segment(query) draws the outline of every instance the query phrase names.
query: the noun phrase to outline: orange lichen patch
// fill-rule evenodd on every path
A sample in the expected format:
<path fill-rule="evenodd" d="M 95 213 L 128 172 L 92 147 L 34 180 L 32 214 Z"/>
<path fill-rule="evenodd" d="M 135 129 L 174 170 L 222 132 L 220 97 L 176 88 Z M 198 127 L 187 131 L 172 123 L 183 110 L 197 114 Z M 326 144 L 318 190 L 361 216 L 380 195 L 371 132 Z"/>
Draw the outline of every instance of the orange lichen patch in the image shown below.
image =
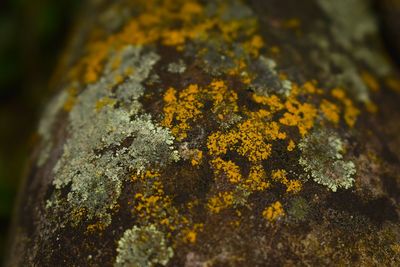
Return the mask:
<path fill-rule="evenodd" d="M 278 201 L 276 201 L 271 205 L 265 208 L 265 209 L 262 213 L 263 217 L 269 221 L 271 222 L 275 221 L 281 217 L 285 215 L 282 204 Z"/>
<path fill-rule="evenodd" d="M 203 89 L 204 94 L 212 100 L 213 104 L 212 111 L 222 120 L 228 115 L 238 111 L 238 107 L 237 103 L 238 97 L 236 92 L 232 90 L 228 89 L 226 83 L 222 80 L 213 80 L 210 84 L 204 91 Z"/>
<path fill-rule="evenodd" d="M 214 213 L 218 213 L 222 210 L 231 207 L 233 204 L 233 193 L 231 192 L 219 192 L 218 195 L 211 197 L 208 201 L 207 206 L 210 212 Z"/>
<path fill-rule="evenodd" d="M 339 100 L 343 103 L 345 111 L 344 112 L 344 118 L 346 123 L 351 127 L 353 127 L 355 123 L 360 112 L 353 104 L 353 102 L 346 95 L 346 94 L 343 89 L 337 88 L 336 88 L 331 91 L 332 96 Z"/>
<path fill-rule="evenodd" d="M 208 138 L 207 146 L 210 155 L 216 155 L 226 154 L 229 147 L 237 143 L 238 139 L 234 132 L 229 132 L 225 134 L 219 131 L 212 133 Z"/>
<path fill-rule="evenodd" d="M 116 100 L 108 97 L 106 97 L 99 99 L 96 103 L 95 108 L 97 112 L 99 111 L 106 106 L 112 106 L 116 104 Z"/>
<path fill-rule="evenodd" d="M 164 109 L 164 119 L 161 123 L 162 125 L 170 128 L 173 135 L 179 140 L 181 140 L 187 137 L 187 132 L 190 128 L 189 123 L 191 121 L 195 121 L 201 114 L 201 108 L 203 107 L 203 103 L 198 100 L 200 91 L 198 86 L 191 84 L 176 96 L 176 90 L 172 88 L 169 88 L 164 95 L 164 100 L 165 104 Z M 175 118 L 177 124 L 173 126 L 172 123 Z"/>
<path fill-rule="evenodd" d="M 171 198 L 164 193 L 163 186 L 158 173 L 149 171 L 133 179 L 135 181 L 141 180 L 144 184 L 148 184 L 148 189 L 141 192 L 137 192 L 134 196 L 134 214 L 141 220 L 147 222 L 151 221 L 163 227 L 166 227 L 168 230 L 173 231 L 180 225 L 184 223 L 183 218 L 179 214 L 178 210 L 173 206 Z"/>
<path fill-rule="evenodd" d="M 208 32 L 221 33 L 213 36 L 220 41 L 229 43 L 230 44 L 236 41 L 244 48 L 248 55 L 257 56 L 264 43 L 261 37 L 255 33 L 257 26 L 256 20 L 252 18 L 247 18 L 238 20 L 234 19 L 223 19 L 224 9 L 224 3 L 219 3 L 214 15 L 206 14 L 203 7 L 198 1 L 194 0 L 186 1 L 182 0 L 170 1 L 140 0 L 135 2 L 140 14 L 125 25 L 120 32 L 114 34 L 103 39 L 96 37 L 106 33 L 96 34 L 92 34 L 96 38 L 91 38 L 91 42 L 87 45 L 86 54 L 82 60 L 78 63 L 70 75 L 72 79 L 80 77 L 83 72 L 83 83 L 92 83 L 97 81 L 103 69 L 103 66 L 109 54 L 113 51 L 118 51 L 127 45 L 152 45 L 160 43 L 166 46 L 174 47 L 179 51 L 184 49 L 187 41 L 195 40 L 202 41 L 207 39 L 211 34 Z M 118 68 L 121 63 L 117 61 L 111 65 L 114 69 Z"/>
<path fill-rule="evenodd" d="M 259 165 L 254 165 L 252 166 L 251 166 L 249 175 L 241 185 L 244 189 L 252 191 L 262 191 L 270 187 L 270 185 L 268 181 L 266 181 L 266 174 L 264 169 L 263 166 Z"/>
<path fill-rule="evenodd" d="M 201 223 L 197 223 L 199 224 L 195 224 L 192 229 L 186 229 L 182 231 L 184 236 L 183 239 L 184 242 L 189 243 L 195 243 L 196 241 L 198 232 L 201 231 L 199 232 L 203 231 L 203 229 L 204 225 Z"/>
<path fill-rule="evenodd" d="M 188 243 L 195 243 L 197 235 L 197 233 L 195 231 L 191 230 L 189 232 L 188 230 L 185 234 L 184 241 Z"/>
<path fill-rule="evenodd" d="M 75 104 L 76 98 L 78 93 L 78 89 L 75 87 L 70 87 L 67 91 L 68 93 L 68 97 L 66 101 L 65 102 L 63 107 L 65 111 L 71 111 L 73 107 Z"/>
<path fill-rule="evenodd" d="M 394 77 L 390 77 L 386 79 L 385 78 L 385 82 L 388 87 L 392 90 L 398 93 L 400 93 L 400 79 L 392 78 Z"/>
<path fill-rule="evenodd" d="M 299 92 L 302 92 L 308 94 L 322 94 L 323 92 L 323 90 L 317 87 L 317 81 L 313 80 L 311 81 L 309 81 L 303 84 L 301 88 L 300 87 Z"/>
<path fill-rule="evenodd" d="M 301 182 L 298 180 L 289 180 L 287 177 L 287 172 L 284 170 L 275 170 L 273 171 L 272 172 L 272 180 L 279 182 L 283 184 L 287 187 L 286 192 L 289 193 L 297 193 L 301 190 L 302 186 Z"/>
<path fill-rule="evenodd" d="M 216 173 L 219 177 L 222 173 L 226 176 L 229 181 L 229 182 L 234 184 L 238 183 L 242 180 L 242 176 L 239 168 L 236 164 L 229 160 L 229 161 L 222 160 L 222 159 L 218 157 L 218 158 L 214 159 L 211 161 L 211 165 L 215 168 L 216 172 Z"/>
<path fill-rule="evenodd" d="M 237 149 L 237 151 L 240 155 L 245 156 L 252 162 L 258 162 L 266 159 L 271 155 L 272 145 L 265 142 L 265 137 L 261 131 L 264 124 L 260 122 L 261 123 L 254 124 L 250 119 L 239 125 L 239 129 L 237 133 L 240 141 L 240 145 Z"/>
<path fill-rule="evenodd" d="M 246 52 L 250 55 L 254 57 L 258 57 L 260 49 L 263 48 L 264 44 L 264 42 L 261 36 L 259 35 L 254 35 L 251 39 L 243 44 L 243 47 Z"/>
<path fill-rule="evenodd" d="M 193 152 L 193 156 L 191 160 L 191 162 L 192 166 L 196 166 L 200 164 L 202 160 L 203 154 L 204 153 L 200 150 L 195 149 Z"/>
<path fill-rule="evenodd" d="M 288 110 L 284 114 L 282 118 L 280 118 L 279 122 L 285 125 L 292 126 L 297 126 L 300 134 L 304 137 L 308 132 L 314 125 L 314 120 L 317 114 L 317 110 L 312 104 L 306 103 L 301 103 L 294 98 L 290 98 L 285 104 L 285 108 Z"/>
<path fill-rule="evenodd" d="M 340 118 L 340 110 L 338 106 L 333 103 L 327 100 L 323 99 L 320 105 L 320 108 L 324 116 L 327 120 L 336 124 L 339 122 Z"/>
<path fill-rule="evenodd" d="M 295 142 L 293 140 L 289 140 L 289 142 L 287 148 L 288 151 L 293 151 L 296 146 Z"/>
<path fill-rule="evenodd" d="M 274 95 L 268 96 L 260 96 L 256 94 L 253 94 L 253 100 L 257 103 L 268 106 L 272 113 L 283 109 L 284 107 L 284 106 L 278 96 Z"/>
<path fill-rule="evenodd" d="M 176 46 L 177 48 L 177 50 L 183 50 L 183 45 L 185 42 L 186 36 L 184 32 L 183 31 L 173 30 L 172 31 L 166 32 L 163 35 L 163 39 L 162 43 L 167 46 Z"/>
<path fill-rule="evenodd" d="M 368 86 L 371 91 L 376 92 L 380 90 L 379 81 L 378 83 L 377 79 L 368 72 L 365 71 L 361 73 L 361 77 L 366 85 Z"/>
<path fill-rule="evenodd" d="M 271 145 L 265 141 L 270 140 L 285 139 L 287 135 L 283 132 L 280 132 L 279 125 L 275 122 L 264 122 L 263 118 L 269 118 L 269 113 L 264 110 L 260 110 L 257 112 L 248 112 L 249 119 L 246 120 L 238 124 L 236 129 L 224 134 L 218 132 L 216 135 L 212 134 L 209 139 L 207 144 L 211 154 L 225 154 L 229 145 L 232 148 L 235 144 L 239 145 L 234 150 L 241 155 L 247 157 L 250 162 L 258 162 L 267 159 L 271 153 Z"/>

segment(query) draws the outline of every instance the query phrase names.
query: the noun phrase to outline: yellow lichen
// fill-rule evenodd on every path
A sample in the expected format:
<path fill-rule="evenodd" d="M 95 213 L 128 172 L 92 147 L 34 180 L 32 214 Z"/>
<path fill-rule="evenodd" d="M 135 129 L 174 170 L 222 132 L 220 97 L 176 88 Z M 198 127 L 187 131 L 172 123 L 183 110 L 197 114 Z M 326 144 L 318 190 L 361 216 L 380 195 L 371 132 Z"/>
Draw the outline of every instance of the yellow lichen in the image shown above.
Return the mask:
<path fill-rule="evenodd" d="M 274 95 L 268 96 L 269 97 L 264 96 L 260 96 L 256 94 L 253 94 L 253 100 L 257 103 L 262 104 L 268 106 L 271 111 L 274 112 L 281 110 L 285 107 L 284 106 L 278 96 Z"/>
<path fill-rule="evenodd" d="M 286 192 L 289 193 L 297 193 L 301 190 L 302 186 L 301 182 L 298 180 L 289 180 L 287 177 L 287 173 L 286 171 L 281 169 L 282 170 L 276 170 L 272 171 L 272 179 L 277 182 L 279 182 L 283 184 L 287 187 Z"/>
<path fill-rule="evenodd" d="M 198 231 L 203 231 L 203 229 L 204 225 L 201 223 L 196 223 L 198 224 L 194 224 L 194 226 L 190 229 L 183 230 L 184 238 L 183 236 L 183 241 L 187 243 L 195 243 L 197 238 Z"/>
<path fill-rule="evenodd" d="M 269 221 L 271 222 L 275 221 L 281 217 L 285 215 L 282 204 L 278 201 L 275 202 L 266 208 L 265 209 L 262 213 L 263 217 Z"/>
<path fill-rule="evenodd" d="M 218 195 L 211 197 L 208 201 L 207 206 L 211 213 L 218 213 L 222 210 L 231 207 L 233 204 L 233 196 L 232 192 L 219 192 Z"/>
<path fill-rule="evenodd" d="M 320 108 L 323 114 L 327 120 L 336 124 L 339 122 L 340 118 L 339 113 L 340 115 L 340 109 L 333 103 L 327 100 L 323 99 L 320 105 Z"/>
<path fill-rule="evenodd" d="M 236 92 L 232 90 L 228 89 L 226 83 L 222 80 L 215 80 L 210 83 L 210 85 L 205 89 L 201 91 L 206 97 L 209 96 L 213 103 L 212 112 L 217 114 L 218 118 L 222 120 L 227 116 L 233 113 L 238 111 L 238 107 L 237 102 L 238 97 Z"/>
<path fill-rule="evenodd" d="M 212 166 L 216 169 L 216 174 L 218 175 L 225 174 L 229 181 L 230 182 L 234 184 L 239 183 L 242 179 L 242 178 L 239 167 L 234 163 L 231 161 L 225 161 L 218 157 L 218 158 L 212 160 L 211 162 Z"/>
<path fill-rule="evenodd" d="M 288 151 L 293 151 L 296 146 L 295 142 L 293 140 L 289 140 L 289 142 L 287 148 Z"/>
<path fill-rule="evenodd" d="M 195 121 L 201 114 L 201 110 L 200 110 L 203 105 L 203 103 L 199 101 L 199 95 L 198 95 L 200 91 L 198 85 L 192 84 L 180 92 L 178 96 L 176 96 L 176 90 L 173 88 L 169 88 L 164 95 L 164 100 L 165 104 L 164 109 L 164 120 L 160 123 L 164 126 L 171 128 L 172 133 L 179 141 L 187 137 L 187 132 L 190 128 L 189 123 L 191 121 Z M 176 125 L 172 126 L 173 118 L 177 121 Z"/>
<path fill-rule="evenodd" d="M 242 184 L 241 186 L 246 189 L 252 191 L 262 191 L 270 187 L 270 185 L 268 181 L 266 181 L 266 175 L 263 166 L 259 165 L 254 165 L 252 166 L 251 166 L 249 175 Z"/>
<path fill-rule="evenodd" d="M 278 121 L 284 125 L 293 126 L 297 126 L 300 134 L 304 137 L 308 132 L 314 125 L 314 120 L 317 114 L 317 110 L 312 104 L 306 103 L 301 103 L 295 99 L 291 98 L 285 103 L 285 106 L 288 111 L 284 113 L 283 117 Z"/>
<path fill-rule="evenodd" d="M 196 166 L 200 164 L 202 160 L 203 154 L 203 152 L 197 149 L 193 151 L 193 156 L 191 160 L 191 162 L 192 166 Z"/>
<path fill-rule="evenodd" d="M 343 103 L 345 111 L 344 112 L 344 119 L 347 124 L 351 127 L 353 127 L 355 123 L 360 112 L 353 104 L 353 102 L 346 95 L 346 94 L 343 89 L 337 88 L 336 88 L 331 91 L 332 96 L 339 100 Z"/>

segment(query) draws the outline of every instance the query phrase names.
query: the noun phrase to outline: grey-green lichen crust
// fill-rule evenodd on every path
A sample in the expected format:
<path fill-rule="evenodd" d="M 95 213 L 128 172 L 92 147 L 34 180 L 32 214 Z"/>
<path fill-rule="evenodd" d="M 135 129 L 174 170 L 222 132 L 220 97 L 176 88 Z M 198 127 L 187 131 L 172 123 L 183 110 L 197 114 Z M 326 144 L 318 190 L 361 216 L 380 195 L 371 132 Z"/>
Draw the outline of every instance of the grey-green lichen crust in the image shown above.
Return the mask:
<path fill-rule="evenodd" d="M 114 266 L 117 267 L 150 267 L 158 265 L 165 266 L 174 255 L 173 249 L 167 245 L 164 233 L 156 229 L 155 225 L 148 225 L 150 226 L 139 227 L 135 226 L 131 229 L 126 230 L 121 238 L 118 242 L 117 252 L 118 254 L 116 258 Z"/>
<path fill-rule="evenodd" d="M 391 72 L 391 67 L 387 58 L 381 53 L 377 51 L 377 47 L 363 45 L 369 37 L 379 34 L 376 18 L 372 11 L 372 1 L 368 0 L 333 1 L 327 0 L 318 0 L 317 2 L 322 10 L 330 20 L 330 31 L 335 43 L 343 49 L 336 51 L 333 50 L 333 45 L 327 40 L 311 34 L 310 38 L 320 49 L 312 52 L 314 59 L 327 74 L 332 83 L 347 89 L 350 94 L 358 101 L 366 103 L 370 102 L 370 95 L 369 90 L 360 76 L 358 68 L 358 62 L 362 62 L 378 75 L 383 76 Z M 345 71 L 335 72 L 331 65 Z"/>
<path fill-rule="evenodd" d="M 53 146 L 53 143 L 51 138 L 51 134 L 54 129 L 53 129 L 57 114 L 59 114 L 59 112 L 63 107 L 64 104 L 68 97 L 68 93 L 65 91 L 63 91 L 53 98 L 47 107 L 39 124 L 38 133 L 41 137 L 41 142 L 42 148 L 40 149 L 40 153 L 38 157 L 37 164 L 40 168 L 49 158 L 49 154 Z"/>
<path fill-rule="evenodd" d="M 347 161 L 343 159 L 344 149 L 344 143 L 336 133 L 320 129 L 313 132 L 301 141 L 298 146 L 302 153 L 299 160 L 300 165 L 308 172 L 310 177 L 316 182 L 325 186 L 335 192 L 339 188 L 347 189 L 353 186 L 354 180 L 353 176 L 356 174 L 355 164 L 351 161 Z"/>
<path fill-rule="evenodd" d="M 110 224 L 111 218 L 109 211 L 114 208 L 120 195 L 123 182 L 130 173 L 143 171 L 150 167 L 162 166 L 171 161 L 179 158 L 177 151 L 173 147 L 174 138 L 169 130 L 155 124 L 149 114 L 141 114 L 141 105 L 138 100 L 143 95 L 144 89 L 141 82 L 148 77 L 153 65 L 158 61 L 158 55 L 152 52 L 143 54 L 140 47 L 127 46 L 121 53 L 116 55 L 122 58 L 120 69 L 105 68 L 105 76 L 94 84 L 89 86 L 77 97 L 76 102 L 69 115 L 69 137 L 64 146 L 63 153 L 54 168 L 54 179 L 53 184 L 58 191 L 68 186 L 70 190 L 67 195 L 67 200 L 74 212 L 83 211 L 87 214 L 88 219 L 96 218 L 106 225 Z M 122 83 L 112 86 L 114 77 L 121 74 L 128 67 L 135 68 L 134 74 L 128 75 Z M 56 205 L 56 201 L 48 201 L 47 208 Z"/>

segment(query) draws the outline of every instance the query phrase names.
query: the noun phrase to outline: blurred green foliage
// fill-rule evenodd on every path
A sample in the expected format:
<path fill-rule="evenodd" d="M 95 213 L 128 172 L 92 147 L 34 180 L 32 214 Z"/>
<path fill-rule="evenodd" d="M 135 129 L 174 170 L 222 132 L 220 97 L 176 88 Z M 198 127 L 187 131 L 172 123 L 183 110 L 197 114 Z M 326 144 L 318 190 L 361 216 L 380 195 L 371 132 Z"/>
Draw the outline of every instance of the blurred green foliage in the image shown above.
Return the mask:
<path fill-rule="evenodd" d="M 79 6 L 84 1 L 72 0 L 38 0 L 34 1 L 24 0 L 0 1 L 0 263 L 3 255 L 17 188 L 27 166 L 27 161 L 31 148 L 31 137 L 35 129 L 39 115 L 43 107 L 44 102 L 49 93 L 47 86 L 48 81 L 56 63 L 60 51 L 65 45 L 69 29 Z"/>

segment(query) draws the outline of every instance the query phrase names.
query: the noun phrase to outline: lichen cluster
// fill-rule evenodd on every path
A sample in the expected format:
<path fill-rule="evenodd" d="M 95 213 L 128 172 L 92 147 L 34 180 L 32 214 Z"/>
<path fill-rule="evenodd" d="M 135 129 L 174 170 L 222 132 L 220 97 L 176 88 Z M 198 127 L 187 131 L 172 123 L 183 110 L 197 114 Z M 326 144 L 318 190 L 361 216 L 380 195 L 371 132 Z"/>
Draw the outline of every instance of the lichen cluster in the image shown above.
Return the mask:
<path fill-rule="evenodd" d="M 68 130 L 70 135 L 64 147 L 63 154 L 54 168 L 54 185 L 58 190 L 70 185 L 70 191 L 66 197 L 73 210 L 83 210 L 89 219 L 97 218 L 107 225 L 111 220 L 109 212 L 116 207 L 116 202 L 121 192 L 122 184 L 127 178 L 131 172 L 143 171 L 150 167 L 166 165 L 170 160 L 177 160 L 178 154 L 172 147 L 174 139 L 169 130 L 155 124 L 148 114 L 140 115 L 141 104 L 137 101 L 144 94 L 144 89 L 140 82 L 147 77 L 153 64 L 157 61 L 157 55 L 153 53 L 141 54 L 141 49 L 129 46 L 110 59 L 111 63 L 117 58 L 122 61 L 118 69 L 105 68 L 105 76 L 98 82 L 89 86 L 75 99 L 75 103 L 69 114 L 70 125 Z M 136 68 L 134 73 L 128 72 L 124 78 L 116 83 L 115 90 L 110 90 L 115 83 L 114 79 L 130 68 Z M 52 206 L 51 201 L 47 206 Z"/>
<path fill-rule="evenodd" d="M 234 228 L 250 222 L 268 227 L 292 220 L 297 222 L 307 219 L 311 205 L 302 196 L 310 184 L 327 194 L 353 187 L 357 178 L 352 148 L 346 139 L 355 132 L 359 117 L 364 110 L 375 110 L 369 93 L 379 91 L 379 81 L 369 72 L 359 72 L 355 63 L 339 52 L 330 53 L 329 45 L 310 35 L 310 41 L 320 48 L 313 56 L 328 57 L 327 64 L 315 64 L 325 72 L 331 73 L 332 63 L 345 71 L 324 82 L 293 75 L 279 64 L 280 47 L 270 46 L 260 34 L 260 26 L 253 11 L 241 1 L 173 1 L 140 0 L 135 2 L 136 13 L 127 22 L 112 33 L 96 33 L 91 36 L 82 60 L 77 62 L 69 75 L 72 84 L 51 109 L 51 114 L 57 114 L 62 106 L 68 115 L 68 134 L 62 153 L 53 170 L 55 192 L 47 204 L 48 210 L 69 207 L 72 222 L 83 222 L 89 234 L 107 230 L 112 221 L 112 214 L 119 209 L 121 200 L 134 226 L 126 231 L 118 242 L 116 266 L 147 266 L 166 265 L 173 256 L 173 250 L 183 244 L 189 247 L 197 244 L 204 233 L 213 231 L 216 221 L 223 221 Z M 357 23 L 357 37 L 346 32 L 339 41 L 345 50 L 375 30 L 367 23 L 367 29 Z M 54 116 L 42 124 L 40 132 L 45 143 L 50 143 L 50 138 L 44 133 L 53 126 Z M 325 12 L 341 9 L 340 4 L 319 0 L 319 4 Z M 348 21 L 343 18 L 334 20 L 333 36 L 342 28 L 348 28 Z M 282 23 L 284 29 L 299 30 L 301 23 L 295 18 Z M 46 160 L 50 148 L 46 148 L 39 164 Z"/>
<path fill-rule="evenodd" d="M 354 181 L 353 175 L 357 172 L 353 162 L 344 160 L 343 155 L 345 148 L 342 140 L 334 133 L 323 130 L 317 130 L 305 138 L 298 146 L 302 153 L 299 162 L 310 175 L 315 182 L 326 186 L 333 191 L 337 191 L 338 188 L 343 188 L 348 189 L 353 185 Z M 321 140 L 325 140 L 325 142 L 321 142 Z"/>
<path fill-rule="evenodd" d="M 170 258 L 172 258 L 174 254 L 172 248 L 167 246 L 166 240 L 163 233 L 157 230 L 154 225 L 139 228 L 135 226 L 131 229 L 126 230 L 121 238 L 118 242 L 118 246 L 117 250 L 118 254 L 114 266 L 123 267 L 149 267 L 154 266 L 157 264 L 164 266 L 168 263 Z"/>

